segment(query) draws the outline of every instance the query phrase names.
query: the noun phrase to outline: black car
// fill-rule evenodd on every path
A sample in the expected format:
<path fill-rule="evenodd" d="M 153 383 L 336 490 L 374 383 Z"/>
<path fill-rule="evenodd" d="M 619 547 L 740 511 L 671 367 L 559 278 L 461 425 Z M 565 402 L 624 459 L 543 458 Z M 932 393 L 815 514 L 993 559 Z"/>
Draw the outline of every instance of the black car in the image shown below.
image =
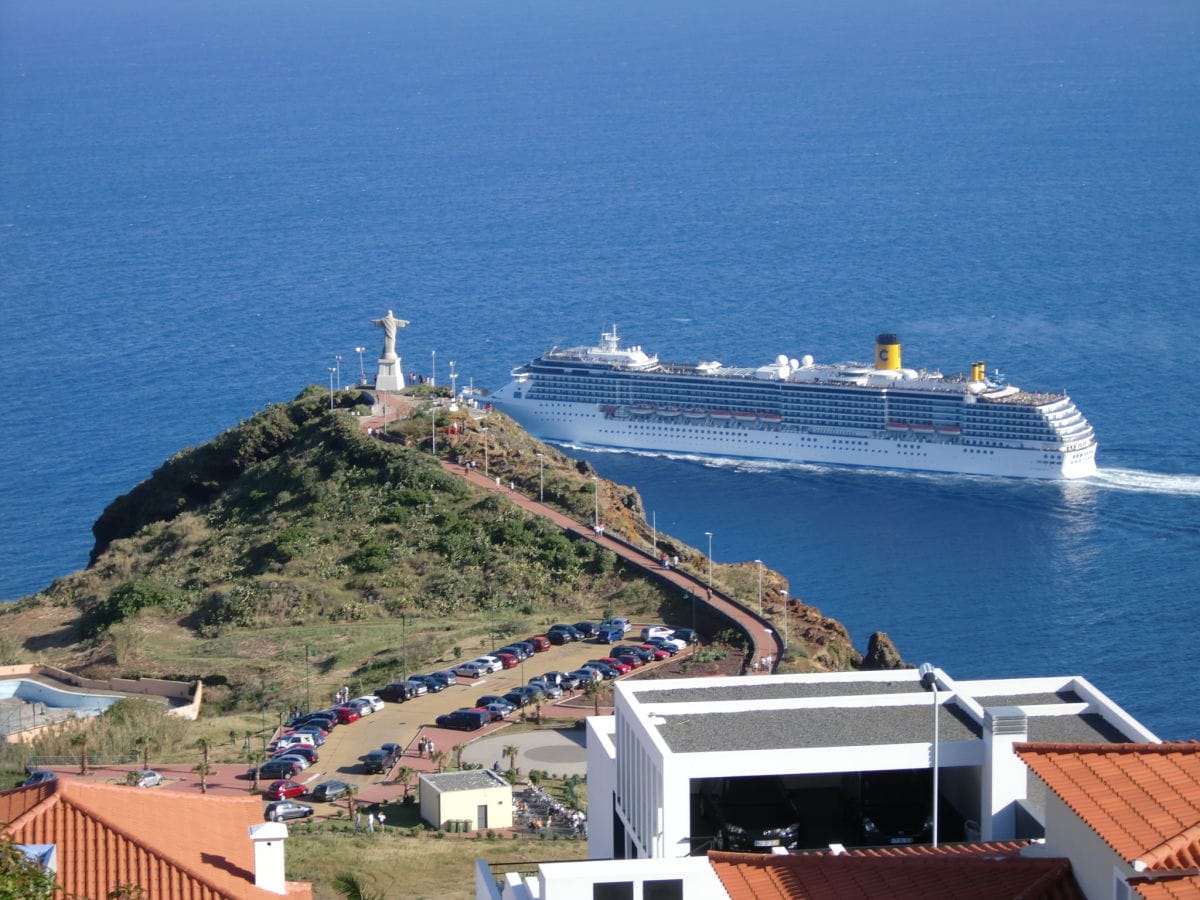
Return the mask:
<path fill-rule="evenodd" d="M 435 721 L 436 726 L 440 728 L 455 729 L 467 731 L 480 729 L 491 721 L 489 713 L 483 709 L 460 709 L 453 712 L 438 716 Z"/>
<path fill-rule="evenodd" d="M 29 786 L 41 784 L 56 780 L 57 776 L 56 772 L 45 770 L 34 770 L 28 772 L 28 777 L 22 782 L 20 786 Z"/>
<path fill-rule="evenodd" d="M 508 652 L 514 654 L 521 660 L 526 660 L 533 656 L 535 651 L 532 645 L 525 642 L 516 642 L 501 648 L 501 652 Z"/>
<path fill-rule="evenodd" d="M 381 748 L 368 752 L 363 759 L 363 768 L 365 772 L 385 774 L 394 766 L 398 759 L 398 755 Z"/>
<path fill-rule="evenodd" d="M 411 687 L 402 682 L 395 682 L 384 686 L 374 691 L 375 695 L 388 702 L 405 702 L 413 697 Z"/>
<path fill-rule="evenodd" d="M 322 711 L 310 713 L 296 720 L 293 724 L 293 728 L 296 729 L 309 725 L 318 725 L 326 731 L 330 731 L 338 725 L 337 714 Z"/>
<path fill-rule="evenodd" d="M 594 637 L 597 633 L 598 629 L 596 623 L 589 621 L 576 622 L 573 627 L 586 639 Z"/>
<path fill-rule="evenodd" d="M 932 838 L 932 775 L 930 769 L 865 773 L 861 776 L 859 805 L 860 815 L 860 839 L 864 845 L 898 845 L 929 842 Z"/>
<path fill-rule="evenodd" d="M 446 682 L 429 674 L 419 674 L 410 676 L 408 680 L 418 682 L 425 685 L 429 693 L 437 693 L 445 690 L 447 686 Z"/>
<path fill-rule="evenodd" d="M 618 657 L 624 655 L 634 655 L 644 663 L 653 661 L 654 657 L 653 653 L 639 646 L 626 645 L 622 645 L 613 649 L 612 655 Z"/>
<path fill-rule="evenodd" d="M 298 772 L 303 769 L 300 765 L 292 761 L 281 759 L 269 759 L 257 768 L 257 779 L 262 780 L 289 780 Z M 251 773 L 255 773 L 252 768 Z"/>
<path fill-rule="evenodd" d="M 563 624 L 555 624 L 550 627 L 546 633 L 547 638 L 553 643 L 558 644 L 582 640 L 583 636 L 580 631 L 571 625 Z"/>
<path fill-rule="evenodd" d="M 295 745 L 278 752 L 273 756 L 278 757 L 286 755 L 290 755 L 299 756 L 305 759 L 311 764 L 319 761 L 319 755 L 315 748 L 304 745 Z"/>
<path fill-rule="evenodd" d="M 520 687 L 504 695 L 501 699 L 511 704 L 515 707 L 520 708 L 529 704 L 536 692 Z"/>
<path fill-rule="evenodd" d="M 264 813 L 264 819 L 268 821 L 283 821 L 292 819 L 312 817 L 315 811 L 314 807 L 291 800 L 281 800 L 267 804 Z"/>
<path fill-rule="evenodd" d="M 350 794 L 352 790 L 350 785 L 342 781 L 332 780 L 319 783 L 308 794 L 308 799 L 319 802 L 329 802 Z"/>
<path fill-rule="evenodd" d="M 678 628 L 673 630 L 672 638 L 684 641 L 688 644 L 694 644 L 699 642 L 700 636 L 698 632 L 690 628 Z"/>
<path fill-rule="evenodd" d="M 771 853 L 775 847 L 795 849 L 799 843 L 801 815 L 779 776 L 745 777 L 712 779 L 703 785 L 700 795 L 703 812 L 713 829 L 716 848 L 726 850 Z"/>

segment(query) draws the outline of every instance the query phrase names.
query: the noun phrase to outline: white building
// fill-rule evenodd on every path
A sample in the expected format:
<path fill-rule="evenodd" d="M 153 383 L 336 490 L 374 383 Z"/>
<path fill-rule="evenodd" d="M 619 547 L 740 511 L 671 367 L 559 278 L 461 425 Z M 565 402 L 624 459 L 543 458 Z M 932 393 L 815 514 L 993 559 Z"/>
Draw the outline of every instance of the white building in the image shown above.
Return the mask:
<path fill-rule="evenodd" d="M 939 839 L 955 841 L 969 838 L 996 841 L 1041 835 L 1044 790 L 1012 749 L 1017 742 L 1089 744 L 1112 742 L 1157 742 L 1157 738 L 1081 676 L 956 682 L 943 671 L 892 671 L 621 682 L 615 690 L 615 715 L 588 718 L 589 858 L 594 859 L 685 858 L 723 843 L 703 808 L 702 791 L 719 779 L 776 775 L 802 812 L 802 848 L 871 842 L 860 834 L 864 773 L 915 773 L 937 785 Z"/>

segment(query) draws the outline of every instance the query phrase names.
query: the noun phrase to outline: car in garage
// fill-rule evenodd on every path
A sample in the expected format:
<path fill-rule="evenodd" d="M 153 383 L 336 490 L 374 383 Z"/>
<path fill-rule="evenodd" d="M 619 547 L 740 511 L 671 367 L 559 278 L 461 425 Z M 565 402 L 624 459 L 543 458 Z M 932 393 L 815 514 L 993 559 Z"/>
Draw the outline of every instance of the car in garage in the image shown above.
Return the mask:
<path fill-rule="evenodd" d="M 801 828 L 801 815 L 779 775 L 709 779 L 702 785 L 700 793 L 701 811 L 713 829 L 715 848 L 723 850 L 770 853 L 776 848 L 797 849 Z"/>
<path fill-rule="evenodd" d="M 929 842 L 932 838 L 932 775 L 929 769 L 862 773 L 860 777 L 857 805 L 860 823 L 860 841 L 866 845 L 901 845 Z"/>
<path fill-rule="evenodd" d="M 268 804 L 264 809 L 264 820 L 277 822 L 309 817 L 313 816 L 315 811 L 313 807 L 306 804 L 299 803 L 292 800 L 282 800 Z"/>

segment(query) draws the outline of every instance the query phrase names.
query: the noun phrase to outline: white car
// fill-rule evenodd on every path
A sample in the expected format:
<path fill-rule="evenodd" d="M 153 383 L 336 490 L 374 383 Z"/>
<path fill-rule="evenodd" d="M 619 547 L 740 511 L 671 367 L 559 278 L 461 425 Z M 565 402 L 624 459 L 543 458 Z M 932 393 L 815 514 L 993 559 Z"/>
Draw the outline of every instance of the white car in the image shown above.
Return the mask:
<path fill-rule="evenodd" d="M 372 712 L 377 712 L 383 710 L 385 706 L 384 701 L 376 695 L 367 695 L 362 697 L 357 698 L 352 702 L 364 703 L 369 707 Z"/>
<path fill-rule="evenodd" d="M 485 655 L 471 661 L 480 665 L 489 673 L 497 672 L 503 670 L 503 664 L 499 658 L 491 655 Z"/>
<path fill-rule="evenodd" d="M 138 770 L 129 773 L 127 777 L 127 783 L 134 786 L 144 788 L 162 785 L 163 780 L 160 774 L 151 770 Z"/>
<path fill-rule="evenodd" d="M 642 629 L 641 634 L 642 641 L 647 641 L 652 638 L 671 638 L 675 630 L 664 626 L 647 626 Z"/>
<path fill-rule="evenodd" d="M 311 734 L 290 734 L 279 739 L 275 746 L 276 752 L 282 752 L 297 746 L 305 746 L 315 748 L 315 740 Z"/>

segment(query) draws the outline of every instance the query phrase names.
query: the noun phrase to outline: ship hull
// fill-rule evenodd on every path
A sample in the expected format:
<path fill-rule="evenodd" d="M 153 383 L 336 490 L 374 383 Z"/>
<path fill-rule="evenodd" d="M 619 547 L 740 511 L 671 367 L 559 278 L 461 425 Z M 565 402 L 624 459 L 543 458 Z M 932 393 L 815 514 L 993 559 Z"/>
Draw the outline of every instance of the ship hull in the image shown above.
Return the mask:
<path fill-rule="evenodd" d="M 975 447 L 950 434 L 865 434 L 847 429 L 793 430 L 762 422 L 713 420 L 703 423 L 606 414 L 591 404 L 540 400 L 523 397 L 514 382 L 490 397 L 494 404 L 539 439 L 557 443 L 625 450 L 797 463 L 989 476 L 1062 480 L 1094 475 L 1096 444 L 1065 451 L 1048 447 Z"/>

